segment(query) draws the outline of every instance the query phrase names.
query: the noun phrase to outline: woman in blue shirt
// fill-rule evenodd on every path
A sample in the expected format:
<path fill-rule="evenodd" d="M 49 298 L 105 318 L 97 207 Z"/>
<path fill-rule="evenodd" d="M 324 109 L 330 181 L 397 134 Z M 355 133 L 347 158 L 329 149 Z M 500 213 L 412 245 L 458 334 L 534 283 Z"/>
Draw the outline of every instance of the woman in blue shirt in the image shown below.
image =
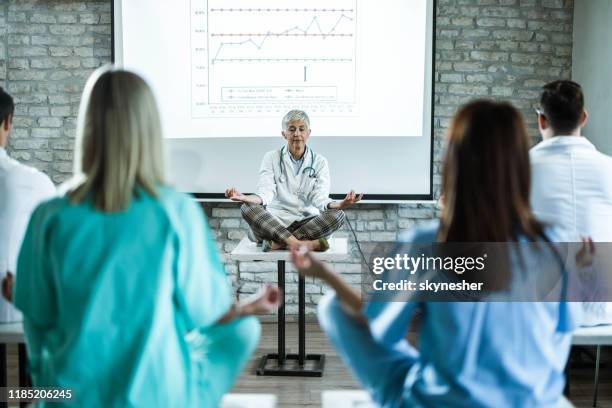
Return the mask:
<path fill-rule="evenodd" d="M 255 300 L 242 306 L 234 305 L 229 284 L 201 208 L 188 197 L 164 186 L 160 119 L 152 92 L 141 78 L 132 73 L 105 68 L 94 73 L 86 86 L 82 100 L 75 153 L 75 178 L 68 194 L 38 206 L 32 217 L 19 256 L 14 296 L 15 305 L 23 312 L 30 371 L 34 386 L 69 388 L 75 399 L 66 405 L 88 407 L 216 407 L 224 393 L 229 390 L 258 343 L 260 327 L 255 317 L 239 317 L 272 310 L 278 306 L 278 289 L 269 287 Z"/>
<path fill-rule="evenodd" d="M 327 266 L 303 249 L 293 248 L 293 260 L 301 273 L 323 279 L 335 290 L 319 303 L 319 319 L 321 326 L 343 359 L 377 403 L 384 407 L 553 407 L 559 401 L 564 384 L 563 372 L 569 351 L 576 310 L 566 302 L 389 302 L 373 301 L 363 304 L 360 295 Z M 543 225 L 534 218 L 529 206 L 530 174 L 527 134 L 520 114 L 509 104 L 477 100 L 460 109 L 451 124 L 443 167 L 442 191 L 444 204 L 439 222 L 415 230 L 403 237 L 403 242 L 415 244 L 461 242 L 538 242 L 555 260 L 560 259 L 549 241 L 563 241 L 561 231 Z M 527 276 L 536 270 L 521 267 L 531 264 L 527 258 L 521 264 L 508 255 L 506 266 L 498 269 L 492 282 L 509 285 L 517 275 Z M 416 309 L 421 309 L 418 350 L 406 341 L 408 328 Z"/>

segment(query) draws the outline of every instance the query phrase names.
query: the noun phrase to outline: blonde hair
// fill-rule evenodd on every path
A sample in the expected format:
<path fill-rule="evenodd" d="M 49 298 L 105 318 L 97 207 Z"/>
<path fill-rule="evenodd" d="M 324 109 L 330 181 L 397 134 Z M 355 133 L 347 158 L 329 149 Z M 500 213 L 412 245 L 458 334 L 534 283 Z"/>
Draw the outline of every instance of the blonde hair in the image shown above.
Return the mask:
<path fill-rule="evenodd" d="M 128 207 L 132 199 L 140 189 L 153 196 L 164 180 L 161 126 L 161 122 L 153 93 L 145 81 L 136 74 L 107 66 L 99 69 L 90 77 L 84 89 L 79 113 L 75 151 L 74 170 L 75 177 L 73 182 L 79 185 L 68 194 L 73 202 L 81 202 L 90 197 L 95 208 L 105 212 L 121 211 Z"/>

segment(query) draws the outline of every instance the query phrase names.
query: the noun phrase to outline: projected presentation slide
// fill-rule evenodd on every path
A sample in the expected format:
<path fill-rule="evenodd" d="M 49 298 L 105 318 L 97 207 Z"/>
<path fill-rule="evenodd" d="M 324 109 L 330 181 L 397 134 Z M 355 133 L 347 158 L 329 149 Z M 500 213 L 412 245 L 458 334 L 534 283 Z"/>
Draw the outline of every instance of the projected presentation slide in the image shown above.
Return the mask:
<path fill-rule="evenodd" d="M 432 62 L 426 60 L 427 22 L 427 0 L 223 0 L 162 1 L 158 0 L 123 0 L 121 10 L 120 45 L 120 60 L 125 67 L 139 72 L 150 81 L 158 97 L 167 137 L 249 137 L 276 136 L 280 131 L 280 119 L 288 110 L 297 108 L 308 112 L 312 120 L 313 136 L 392 136 L 423 137 L 426 122 L 424 104 L 431 89 L 427 89 L 426 66 Z"/>
<path fill-rule="evenodd" d="M 192 111 L 194 117 L 255 117 L 269 115 L 278 116 L 279 111 L 296 105 L 319 116 L 358 115 L 357 92 L 357 0 L 345 0 L 302 2 L 309 7 L 289 8 L 284 0 L 259 2 L 247 1 L 208 0 L 191 2 L 192 16 Z"/>

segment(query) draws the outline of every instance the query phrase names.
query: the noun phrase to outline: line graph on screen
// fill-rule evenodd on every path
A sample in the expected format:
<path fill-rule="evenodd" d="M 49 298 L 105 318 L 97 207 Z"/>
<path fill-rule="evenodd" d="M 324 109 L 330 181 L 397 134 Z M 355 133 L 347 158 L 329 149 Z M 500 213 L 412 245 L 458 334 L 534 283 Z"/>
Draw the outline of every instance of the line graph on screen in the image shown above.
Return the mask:
<path fill-rule="evenodd" d="M 191 0 L 192 115 L 196 117 L 239 116 L 274 116 L 296 105 L 322 115 L 355 114 L 358 108 L 357 81 L 358 36 L 359 26 L 356 0 L 311 0 L 303 8 L 304 0 Z"/>

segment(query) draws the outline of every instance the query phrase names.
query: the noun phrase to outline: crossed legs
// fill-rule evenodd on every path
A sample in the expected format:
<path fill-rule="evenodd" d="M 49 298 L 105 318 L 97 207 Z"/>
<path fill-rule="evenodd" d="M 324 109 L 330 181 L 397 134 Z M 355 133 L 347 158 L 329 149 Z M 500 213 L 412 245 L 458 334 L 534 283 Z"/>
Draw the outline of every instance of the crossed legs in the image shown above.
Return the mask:
<path fill-rule="evenodd" d="M 339 210 L 327 210 L 316 216 L 295 222 L 286 227 L 282 225 L 280 221 L 266 210 L 262 205 L 252 204 L 245 204 L 241 206 L 242 216 L 249 225 L 253 233 L 258 241 L 265 240 L 270 240 L 277 244 L 275 249 L 289 245 L 297 244 L 300 242 L 310 242 L 315 246 L 320 238 L 326 238 L 341 227 L 345 219 L 345 215 L 343 211 Z M 319 249 L 315 247 L 311 249 Z"/>

